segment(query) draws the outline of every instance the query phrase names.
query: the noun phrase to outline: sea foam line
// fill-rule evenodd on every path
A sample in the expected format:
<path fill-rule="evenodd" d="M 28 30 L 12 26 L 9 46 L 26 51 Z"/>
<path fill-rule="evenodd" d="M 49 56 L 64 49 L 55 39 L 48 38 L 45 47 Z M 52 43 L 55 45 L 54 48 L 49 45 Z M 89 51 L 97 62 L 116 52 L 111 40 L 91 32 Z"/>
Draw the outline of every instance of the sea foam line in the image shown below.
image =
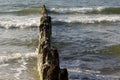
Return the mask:
<path fill-rule="evenodd" d="M 60 22 L 71 23 L 79 23 L 86 24 L 93 23 L 91 24 L 102 23 L 113 23 L 120 22 L 120 16 L 118 15 L 96 15 L 80 14 L 75 14 L 77 15 L 72 14 L 70 15 L 56 15 L 53 17 L 52 18 L 52 22 L 55 23 L 59 22 L 60 24 Z M 21 16 L 23 17 L 19 16 L 2 16 L 0 19 L 0 27 L 3 28 L 7 29 L 12 28 L 28 28 L 35 27 L 39 26 L 40 23 L 39 18 L 41 17 L 33 16 Z"/>
<path fill-rule="evenodd" d="M 105 7 L 99 6 L 101 7 L 79 7 L 65 8 L 50 8 L 50 11 L 54 13 L 63 13 L 66 14 L 64 13 L 70 14 L 77 13 L 81 13 L 85 14 L 83 13 L 88 14 L 120 14 L 120 8 L 118 7 Z"/>
<path fill-rule="evenodd" d="M 15 53 L 8 55 L 10 54 L 6 55 L 1 55 L 0 58 L 0 64 L 3 64 L 8 62 L 12 60 L 22 59 L 21 58 L 23 59 L 24 58 L 37 57 L 37 51 L 34 52 L 28 53 Z"/>
<path fill-rule="evenodd" d="M 14 75 L 17 80 L 20 80 L 20 75 L 23 73 L 21 72 L 27 69 L 26 64 L 27 66 L 27 63 L 24 59 L 23 57 L 19 62 L 21 64 L 18 68 L 14 69 L 11 69 L 17 71 Z"/>
<path fill-rule="evenodd" d="M 8 15 L 10 16 L 1 16 L 0 21 L 0 27 L 7 28 L 5 29 L 14 28 L 25 28 L 33 26 L 39 26 L 40 22 L 39 21 L 39 17 L 35 16 L 12 16 Z"/>
<path fill-rule="evenodd" d="M 116 22 L 120 22 L 120 16 L 116 15 L 67 15 L 63 16 L 59 16 L 53 19 L 53 21 L 55 21 L 56 23 L 56 21 L 60 22 L 73 23 L 83 23 L 85 24 L 90 23 L 94 23 L 92 24 L 96 23 L 109 22 L 114 22 L 112 23 Z"/>
<path fill-rule="evenodd" d="M 101 10 L 106 8 L 104 7 L 70 7 L 68 8 L 52 8 L 48 9 L 51 11 L 60 12 L 83 12 L 95 10 L 101 11 Z"/>

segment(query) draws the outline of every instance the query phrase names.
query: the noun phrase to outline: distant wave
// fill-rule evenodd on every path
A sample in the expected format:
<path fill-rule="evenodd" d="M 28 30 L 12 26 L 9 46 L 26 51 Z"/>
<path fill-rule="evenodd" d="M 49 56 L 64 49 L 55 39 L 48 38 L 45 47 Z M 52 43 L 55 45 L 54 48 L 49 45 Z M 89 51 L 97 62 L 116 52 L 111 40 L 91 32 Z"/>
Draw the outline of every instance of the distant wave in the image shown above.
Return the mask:
<path fill-rule="evenodd" d="M 108 8 L 100 7 L 95 8 L 89 7 L 84 7 L 78 8 L 80 7 L 76 8 L 78 7 L 74 8 L 52 8 L 50 9 L 51 13 L 57 13 L 55 14 L 59 13 L 70 14 L 77 13 L 75 14 L 79 13 L 84 14 L 82 13 L 87 14 L 120 14 L 120 8 L 115 7 L 111 8 L 113 7 Z"/>
<path fill-rule="evenodd" d="M 51 14 L 120 14 L 120 8 L 118 7 L 95 7 L 97 8 L 91 7 L 76 7 L 72 8 L 48 8 L 48 12 Z M 39 14 L 40 12 L 40 8 L 29 8 L 31 9 L 26 9 L 20 10 L 16 11 L 18 10 L 14 11 L 16 10 L 12 11 L 6 11 L 0 12 L 0 14 L 9 14 L 24 15 L 35 14 Z"/>
<path fill-rule="evenodd" d="M 117 20 L 103 20 L 105 19 L 101 20 L 96 20 L 98 19 L 92 20 L 84 20 L 82 21 L 81 19 L 77 19 L 76 21 L 76 19 L 68 20 L 61 20 L 63 19 L 56 21 L 52 22 L 57 25 L 58 23 L 58 25 L 61 24 L 68 23 L 77 24 L 75 23 L 80 24 L 106 24 L 119 23 L 120 21 L 120 20 L 116 19 Z"/>
<path fill-rule="evenodd" d="M 120 8 L 104 8 L 100 10 L 94 10 L 90 12 L 87 13 L 98 14 L 120 14 Z"/>
<path fill-rule="evenodd" d="M 31 9 L 26 9 L 18 11 L 13 12 L 19 14 L 35 14 L 36 12 L 36 14 L 39 13 L 40 13 L 40 9 L 38 8 L 33 8 Z"/>
<path fill-rule="evenodd" d="M 0 14 L 10 14 L 23 15 L 35 14 L 39 14 L 40 13 L 40 9 L 38 8 L 30 8 L 32 9 L 27 9 L 19 10 L 7 11 L 0 12 Z"/>
<path fill-rule="evenodd" d="M 52 8 L 48 10 L 52 13 L 62 13 L 66 14 L 79 13 L 86 13 L 88 11 L 92 11 L 94 9 L 92 8 L 83 8 L 85 7 L 81 8 L 76 8 L 78 7 L 74 8 Z"/>

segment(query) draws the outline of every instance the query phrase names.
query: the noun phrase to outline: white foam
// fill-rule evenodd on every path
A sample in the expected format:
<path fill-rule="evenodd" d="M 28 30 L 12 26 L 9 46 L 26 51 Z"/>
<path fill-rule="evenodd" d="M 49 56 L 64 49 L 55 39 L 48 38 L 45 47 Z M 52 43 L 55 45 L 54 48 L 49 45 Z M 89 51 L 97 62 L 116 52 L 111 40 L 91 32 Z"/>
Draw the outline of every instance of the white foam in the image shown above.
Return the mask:
<path fill-rule="evenodd" d="M 79 69 L 75 68 L 77 69 L 68 69 L 69 72 L 80 73 L 86 73 L 86 74 L 91 73 L 94 74 L 92 73 L 96 74 L 95 73 L 97 74 L 101 72 L 99 71 L 87 70 L 83 70 Z"/>
<path fill-rule="evenodd" d="M 27 69 L 26 65 L 27 63 L 24 59 L 23 57 L 20 61 L 20 63 L 21 65 L 15 69 L 14 70 L 18 72 L 15 74 L 14 75 L 17 80 L 20 80 L 20 75 L 23 73 L 21 72 Z"/>
<path fill-rule="evenodd" d="M 77 8 L 51 8 L 50 11 L 60 12 L 60 13 L 73 12 L 81 12 L 92 11 L 94 9 L 92 8 L 85 7 L 79 8 L 75 7 Z"/>
<path fill-rule="evenodd" d="M 70 12 L 68 13 L 75 12 L 84 13 L 89 12 L 94 10 L 101 11 L 103 9 L 105 9 L 105 7 L 73 7 L 75 8 L 71 7 L 73 8 L 51 8 L 50 11 L 58 12 L 61 13 L 65 13 Z"/>
<path fill-rule="evenodd" d="M 31 53 L 13 53 L 13 54 L 7 54 L 8 55 L 0 54 L 0 68 L 8 66 L 10 67 L 10 71 L 14 71 L 13 76 L 15 78 L 15 80 L 21 80 L 21 78 L 20 78 L 21 75 L 24 71 L 26 71 L 27 67 L 26 65 L 27 65 L 27 61 L 26 60 L 27 58 L 31 58 L 31 57 L 37 57 L 37 52 L 31 52 Z M 9 65 L 11 65 L 11 59 L 13 61 L 13 60 L 17 60 L 17 64 L 18 66 L 15 68 L 14 67 L 10 67 Z M 9 63 L 10 62 L 10 63 Z M 15 66 L 15 65 L 14 66 Z"/>
<path fill-rule="evenodd" d="M 88 79 L 93 79 L 106 80 L 119 80 L 119 76 L 111 75 L 104 75 L 100 74 L 100 71 L 88 70 L 74 69 L 68 69 L 69 73 L 70 71 L 69 76 L 72 77 L 76 77 L 80 79 L 84 77 L 84 76 L 90 78 Z"/>
<path fill-rule="evenodd" d="M 17 53 L 5 55 L 4 54 L 0 56 L 0 64 L 3 64 L 11 60 L 19 59 L 20 57 L 20 59 L 23 58 L 38 57 L 37 56 L 37 52 L 33 52 L 29 53 Z"/>
<path fill-rule="evenodd" d="M 98 14 L 94 15 L 82 14 L 68 14 L 66 15 L 52 15 L 52 19 L 53 17 L 52 21 L 57 21 L 71 23 L 77 22 L 82 23 L 94 23 L 98 22 L 98 23 L 106 21 L 107 22 L 120 22 L 120 16 L 118 15 L 104 15 L 106 14 L 102 15 Z M 40 22 L 39 19 L 41 18 L 36 15 L 32 16 L 33 15 L 25 16 L 5 15 L 4 16 L 0 16 L 0 27 L 7 28 L 5 29 L 14 28 L 27 28 L 35 26 L 39 26 Z M 73 9 L 71 8 L 68 10 L 73 11 L 78 9 L 73 8 Z M 54 10 L 54 9 L 55 8 L 51 9 Z M 88 9 L 86 8 L 85 8 L 86 10 Z M 82 9 L 84 9 L 83 7 Z M 101 9 L 100 7 L 99 9 Z M 65 10 L 67 10 L 66 8 Z M 59 9 L 58 10 L 59 12 Z"/>
<path fill-rule="evenodd" d="M 80 23 L 96 23 L 96 22 L 100 23 L 105 21 L 106 22 L 120 22 L 120 16 L 116 15 L 65 15 L 63 16 L 57 16 L 57 17 L 53 19 L 53 21 L 57 21 L 71 23 L 77 22 Z"/>
<path fill-rule="evenodd" d="M 0 26 L 5 28 L 8 29 L 12 27 L 20 28 L 24 28 L 32 26 L 38 26 L 39 24 L 39 17 L 35 16 L 37 17 L 33 16 L 12 16 L 8 15 L 10 16 L 6 15 L 7 16 L 3 15 L 5 16 L 0 16 Z"/>

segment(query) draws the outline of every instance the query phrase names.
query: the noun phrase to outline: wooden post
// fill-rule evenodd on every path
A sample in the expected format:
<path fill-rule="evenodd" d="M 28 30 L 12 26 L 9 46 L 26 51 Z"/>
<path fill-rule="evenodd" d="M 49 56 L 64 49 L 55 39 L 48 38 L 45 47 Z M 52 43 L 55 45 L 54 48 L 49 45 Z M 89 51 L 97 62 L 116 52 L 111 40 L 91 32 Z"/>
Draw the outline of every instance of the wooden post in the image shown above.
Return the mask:
<path fill-rule="evenodd" d="M 39 40 L 38 51 L 37 64 L 39 76 L 39 80 L 68 80 L 68 74 L 67 69 L 61 69 L 60 71 L 59 62 L 59 57 L 57 49 L 55 47 L 51 47 L 51 34 L 52 34 L 51 30 L 52 32 L 51 27 L 51 18 L 52 17 L 48 16 L 46 7 L 45 6 L 44 4 L 41 8 L 41 12 L 42 16 L 40 20 L 39 33 Z"/>

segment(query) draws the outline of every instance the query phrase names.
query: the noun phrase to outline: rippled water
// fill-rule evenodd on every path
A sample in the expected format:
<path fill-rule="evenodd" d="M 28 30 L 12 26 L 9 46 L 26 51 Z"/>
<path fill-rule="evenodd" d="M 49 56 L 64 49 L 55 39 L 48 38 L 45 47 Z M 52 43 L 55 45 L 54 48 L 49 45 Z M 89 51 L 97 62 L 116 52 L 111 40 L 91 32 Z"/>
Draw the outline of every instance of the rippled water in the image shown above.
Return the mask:
<path fill-rule="evenodd" d="M 41 15 L 39 14 L 40 6 L 44 3 L 45 3 L 48 9 L 49 14 L 52 18 L 52 42 L 58 49 L 60 57 L 60 65 L 61 67 L 65 67 L 68 69 L 69 73 L 69 79 L 72 80 L 85 80 L 83 79 L 92 80 L 119 80 L 120 72 L 120 16 L 120 1 L 118 0 L 60 0 L 62 1 L 55 0 L 49 1 L 51 0 L 42 1 L 38 0 L 32 1 L 34 0 L 26 0 L 22 1 L 16 0 L 0 0 L 0 80 L 37 80 L 36 61 L 38 41 L 38 27 L 40 23 L 39 19 L 40 19 Z"/>

